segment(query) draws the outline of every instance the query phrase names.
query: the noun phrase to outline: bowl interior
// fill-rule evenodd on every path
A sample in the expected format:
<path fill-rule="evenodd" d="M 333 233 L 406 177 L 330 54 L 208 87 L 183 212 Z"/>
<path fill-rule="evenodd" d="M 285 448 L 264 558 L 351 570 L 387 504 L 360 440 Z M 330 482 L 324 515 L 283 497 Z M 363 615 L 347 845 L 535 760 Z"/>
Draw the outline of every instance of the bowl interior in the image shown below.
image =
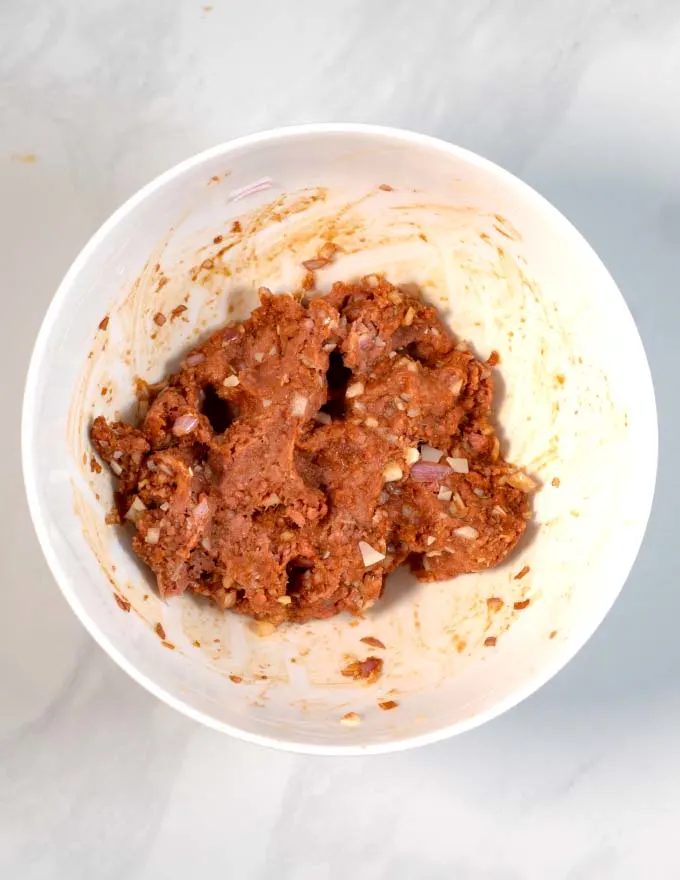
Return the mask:
<path fill-rule="evenodd" d="M 167 173 L 133 198 L 94 236 L 67 275 L 42 327 L 29 375 L 24 417 L 24 463 L 31 510 L 48 560 L 69 601 L 92 633 L 122 666 L 157 695 L 205 722 L 252 739 L 316 751 L 382 750 L 433 739 L 480 722 L 524 697 L 563 665 L 597 626 L 621 588 L 639 546 L 649 512 L 656 465 L 656 421 L 650 375 L 634 324 L 612 280 L 587 244 L 555 210 L 518 180 L 477 157 L 427 138 L 379 129 L 330 127 L 291 130 L 240 141 L 208 152 Z M 496 411 L 507 456 L 541 481 L 532 524 L 516 553 L 498 570 L 422 586 L 402 571 L 390 580 L 384 598 L 358 622 L 343 617 L 257 636 L 242 618 L 218 612 L 190 596 L 163 604 L 121 529 L 104 525 L 113 490 L 108 474 L 91 471 L 87 426 L 96 413 L 134 415 L 134 377 L 157 380 L 200 336 L 253 308 L 260 284 L 279 292 L 299 286 L 307 260 L 328 235 L 341 247 L 341 257 L 318 275 L 323 288 L 340 279 L 383 271 L 391 281 L 416 283 L 457 333 L 484 358 L 497 349 Z M 372 653 L 384 656 L 384 675 L 370 688 L 349 682 L 339 674 L 347 659 Z M 159 328 L 152 318 L 179 306 L 187 310 Z M 349 710 L 363 717 L 355 729 L 339 723 Z M 377 653 L 359 640 L 369 635 L 387 646 Z M 378 708 L 381 698 L 399 702 L 389 713 Z M 504 600 L 501 610 L 489 610 L 490 596 Z M 159 622 L 165 633 L 165 646 L 153 628 Z M 526 565 L 531 571 L 519 581 L 514 576 Z"/>

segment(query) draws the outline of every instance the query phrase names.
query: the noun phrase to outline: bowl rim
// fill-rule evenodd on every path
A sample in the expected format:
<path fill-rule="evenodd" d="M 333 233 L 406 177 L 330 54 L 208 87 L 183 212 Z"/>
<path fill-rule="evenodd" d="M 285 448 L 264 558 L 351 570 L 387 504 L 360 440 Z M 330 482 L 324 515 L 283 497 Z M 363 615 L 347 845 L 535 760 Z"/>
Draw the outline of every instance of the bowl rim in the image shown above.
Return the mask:
<path fill-rule="evenodd" d="M 497 164 L 469 150 L 432 136 L 394 127 L 354 123 L 312 123 L 279 127 L 229 140 L 202 151 L 173 166 L 144 185 L 111 214 L 89 239 L 66 272 L 51 301 L 40 327 L 31 356 L 24 390 L 21 425 L 21 454 L 24 483 L 31 519 L 46 561 L 65 599 L 87 631 L 117 665 L 146 690 L 179 712 L 213 729 L 229 734 L 239 740 L 295 753 L 329 756 L 347 756 L 391 753 L 438 742 L 473 729 L 513 708 L 538 690 L 570 662 L 597 630 L 621 592 L 640 550 L 652 508 L 658 465 L 658 419 L 651 371 L 639 332 L 627 304 L 616 283 L 590 244 L 561 212 L 528 184 Z M 59 558 L 43 514 L 32 454 L 32 441 L 36 427 L 35 401 L 38 378 L 53 327 L 79 274 L 97 248 L 120 222 L 151 195 L 187 171 L 217 157 L 258 145 L 321 135 L 348 135 L 380 137 L 388 142 L 434 149 L 467 162 L 514 189 L 524 203 L 533 203 L 537 210 L 551 216 L 567 236 L 586 252 L 608 279 L 640 348 L 641 362 L 646 368 L 641 380 L 649 416 L 650 449 L 646 462 L 646 478 L 641 491 L 638 517 L 617 571 L 619 585 L 611 588 L 606 600 L 594 606 L 595 612 L 555 656 L 503 699 L 471 717 L 427 733 L 384 742 L 367 744 L 308 744 L 280 736 L 251 733 L 218 720 L 187 704 L 143 673 L 107 638 L 85 610 Z"/>

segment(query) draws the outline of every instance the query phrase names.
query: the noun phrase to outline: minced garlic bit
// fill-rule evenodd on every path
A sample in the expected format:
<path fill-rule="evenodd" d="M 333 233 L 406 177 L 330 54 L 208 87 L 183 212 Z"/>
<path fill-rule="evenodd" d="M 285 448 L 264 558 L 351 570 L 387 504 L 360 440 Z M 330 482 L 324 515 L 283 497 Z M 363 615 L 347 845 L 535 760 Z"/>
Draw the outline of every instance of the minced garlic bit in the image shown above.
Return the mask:
<path fill-rule="evenodd" d="M 355 727 L 361 724 L 362 718 L 355 712 L 348 712 L 340 719 L 340 723 L 344 726 L 349 727 Z"/>
<path fill-rule="evenodd" d="M 403 476 L 403 471 L 399 464 L 395 462 L 388 462 L 383 472 L 383 475 L 386 482 L 394 482 L 400 480 Z"/>
<path fill-rule="evenodd" d="M 465 474 L 469 473 L 469 466 L 467 458 L 453 457 L 447 457 L 447 462 L 454 473 Z"/>
<path fill-rule="evenodd" d="M 420 452 L 417 447 L 409 447 L 405 453 L 405 459 L 407 464 L 411 465 L 417 462 L 420 458 Z"/>
<path fill-rule="evenodd" d="M 474 540 L 474 539 L 478 538 L 479 534 L 477 530 L 470 526 L 463 526 L 454 530 L 454 534 L 462 538 Z"/>
<path fill-rule="evenodd" d="M 292 416 L 299 417 L 304 417 L 306 413 L 307 403 L 308 403 L 307 398 L 297 392 L 292 395 L 290 408 Z"/>
<path fill-rule="evenodd" d="M 352 384 L 347 387 L 345 395 L 346 398 L 354 398 L 359 396 L 363 394 L 365 389 L 364 387 L 364 383 L 359 381 Z"/>
<path fill-rule="evenodd" d="M 147 509 L 145 505 L 137 495 L 135 497 L 126 514 L 125 513 L 125 518 L 135 523 L 142 513 Z"/>
<path fill-rule="evenodd" d="M 363 541 L 359 541 L 359 548 L 365 567 L 369 567 L 385 559 L 385 554 L 381 553 L 372 547 L 367 543 Z"/>
<path fill-rule="evenodd" d="M 228 387 L 235 387 L 239 385 L 239 380 L 238 376 L 234 375 L 230 375 L 223 380 L 223 386 Z"/>

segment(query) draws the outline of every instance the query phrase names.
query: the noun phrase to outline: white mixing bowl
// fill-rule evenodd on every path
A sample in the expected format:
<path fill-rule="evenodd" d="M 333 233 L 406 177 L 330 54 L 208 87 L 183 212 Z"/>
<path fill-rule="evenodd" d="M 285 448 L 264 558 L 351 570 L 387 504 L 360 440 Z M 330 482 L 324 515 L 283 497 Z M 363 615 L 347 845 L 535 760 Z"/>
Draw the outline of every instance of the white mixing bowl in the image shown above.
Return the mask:
<path fill-rule="evenodd" d="M 199 721 L 247 740 L 300 751 L 326 754 L 384 752 L 430 742 L 471 728 L 513 706 L 550 678 L 578 651 L 604 617 L 622 587 L 640 545 L 651 505 L 657 458 L 656 414 L 649 368 L 633 321 L 611 277 L 584 239 L 550 204 L 506 171 L 464 150 L 417 134 L 368 126 L 326 125 L 281 129 L 224 144 L 182 163 L 146 186 L 113 215 L 89 241 L 63 280 L 41 328 L 30 367 L 23 416 L 23 463 L 29 503 L 41 545 L 62 592 L 91 634 L 119 665 L 155 695 Z M 460 337 L 469 340 L 482 358 L 499 351 L 496 405 L 507 457 L 541 480 L 533 524 L 513 557 L 495 570 L 433 585 L 418 584 L 404 571 L 389 581 L 385 596 L 358 622 L 345 617 L 282 629 L 264 639 L 253 632 L 246 619 L 216 611 L 189 595 L 163 603 L 121 528 L 104 525 L 112 497 L 112 477 L 91 471 L 88 425 L 94 414 L 135 414 L 134 376 L 156 381 L 198 336 L 251 310 L 259 285 L 279 292 L 300 285 L 303 259 L 312 258 L 327 234 L 342 248 L 339 259 L 318 274 L 322 284 L 380 271 L 395 283 L 416 282 Z M 383 656 L 384 676 L 369 687 L 340 675 L 347 657 Z M 186 305 L 184 314 L 158 327 L 153 315 Z M 382 640 L 385 650 L 371 648 L 359 640 L 367 635 Z M 361 717 L 353 728 L 340 722 L 348 711 Z M 389 712 L 377 707 L 380 699 L 399 703 Z"/>

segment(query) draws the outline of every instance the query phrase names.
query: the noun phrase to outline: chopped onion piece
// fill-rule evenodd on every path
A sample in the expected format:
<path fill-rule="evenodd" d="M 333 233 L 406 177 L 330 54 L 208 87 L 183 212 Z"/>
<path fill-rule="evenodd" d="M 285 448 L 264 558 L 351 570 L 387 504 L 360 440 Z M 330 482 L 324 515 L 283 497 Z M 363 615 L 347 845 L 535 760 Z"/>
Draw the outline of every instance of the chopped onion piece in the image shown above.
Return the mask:
<path fill-rule="evenodd" d="M 395 462 L 388 462 L 384 468 L 383 475 L 386 482 L 394 482 L 400 480 L 403 476 L 403 471 L 399 464 Z"/>
<path fill-rule="evenodd" d="M 186 359 L 185 362 L 188 366 L 194 366 L 199 364 L 205 361 L 205 355 L 201 353 L 190 354 Z"/>
<path fill-rule="evenodd" d="M 439 462 L 444 453 L 440 450 L 426 444 L 421 447 L 420 454 L 422 461 L 427 462 Z"/>
<path fill-rule="evenodd" d="M 454 530 L 454 534 L 459 537 L 472 540 L 476 539 L 479 535 L 478 531 L 474 528 L 470 526 L 463 526 Z"/>
<path fill-rule="evenodd" d="M 364 386 L 363 382 L 359 381 L 348 386 L 345 394 L 346 398 L 354 398 L 359 396 L 364 393 Z"/>
<path fill-rule="evenodd" d="M 172 428 L 172 433 L 177 437 L 185 436 L 193 431 L 198 424 L 198 415 L 187 413 L 178 417 L 175 421 Z"/>
<path fill-rule="evenodd" d="M 367 417 L 364 422 L 365 426 L 370 428 L 374 428 L 378 427 L 378 420 L 373 417 Z"/>
<path fill-rule="evenodd" d="M 276 493 L 272 493 L 264 499 L 264 507 L 271 507 L 279 505 L 281 502 L 279 497 Z"/>
<path fill-rule="evenodd" d="M 332 242 L 328 241 L 319 249 L 318 256 L 324 259 L 331 260 L 334 256 L 338 249 L 338 247 Z"/>
<path fill-rule="evenodd" d="M 302 266 L 309 271 L 314 271 L 325 267 L 330 261 L 329 259 L 321 258 L 314 258 L 302 262 Z"/>
<path fill-rule="evenodd" d="M 304 417 L 306 413 L 307 403 L 308 403 L 307 398 L 296 392 L 292 396 L 290 408 L 291 414 L 296 417 Z"/>
<path fill-rule="evenodd" d="M 204 550 L 208 552 L 212 551 L 212 546 L 210 536 L 207 535 L 202 538 L 200 543 Z"/>
<path fill-rule="evenodd" d="M 444 479 L 450 475 L 451 471 L 448 465 L 431 462 L 426 462 L 420 461 L 413 465 L 410 474 L 411 478 L 417 482 L 429 482 Z"/>
<path fill-rule="evenodd" d="M 319 423 L 325 425 L 330 424 L 332 420 L 331 415 L 325 412 L 319 411 L 314 419 Z"/>
<path fill-rule="evenodd" d="M 264 359 L 264 354 L 261 352 L 256 352 L 254 355 L 254 359 L 257 363 L 261 363 Z"/>
<path fill-rule="evenodd" d="M 454 473 L 463 474 L 469 473 L 469 466 L 467 458 L 451 457 L 447 457 L 447 461 L 451 469 Z"/>
<path fill-rule="evenodd" d="M 151 544 L 156 544 L 159 542 L 160 534 L 160 529 L 157 527 L 150 527 L 147 531 L 144 539 L 146 543 Z"/>
<path fill-rule="evenodd" d="M 272 402 L 271 399 L 264 399 L 263 398 L 262 403 L 263 408 L 268 408 L 270 407 Z"/>
<path fill-rule="evenodd" d="M 444 486 L 441 486 L 437 496 L 439 500 L 447 502 L 451 501 L 452 497 L 452 490 Z"/>
<path fill-rule="evenodd" d="M 435 543 L 436 539 L 434 536 L 427 536 L 426 541 L 427 545 L 430 546 Z"/>
<path fill-rule="evenodd" d="M 238 376 L 234 375 L 230 375 L 223 380 L 223 386 L 228 387 L 235 387 L 239 385 L 239 380 Z"/>
<path fill-rule="evenodd" d="M 232 202 L 242 199 L 250 195 L 272 187 L 273 183 L 272 178 L 262 178 L 249 185 L 231 191 L 227 197 L 226 202 Z"/>
<path fill-rule="evenodd" d="M 415 311 L 413 307 L 409 306 L 402 322 L 403 326 L 411 326 L 413 322 L 415 315 Z"/>
<path fill-rule="evenodd" d="M 209 504 L 207 498 L 204 496 L 197 505 L 194 509 L 194 516 L 201 518 L 209 513 Z"/>
<path fill-rule="evenodd" d="M 116 476 L 120 476 L 122 473 L 122 467 L 118 462 L 114 460 L 109 463 L 110 468 Z"/>
<path fill-rule="evenodd" d="M 463 385 L 463 380 L 459 378 L 452 382 L 451 387 L 451 391 L 453 395 L 457 397 L 460 393 L 462 389 Z"/>
<path fill-rule="evenodd" d="M 124 517 L 135 523 L 142 513 L 147 509 L 145 505 L 137 495 L 134 499 Z"/>
<path fill-rule="evenodd" d="M 376 550 L 367 543 L 361 540 L 358 545 L 365 567 L 369 567 L 385 559 L 385 555 Z"/>
<path fill-rule="evenodd" d="M 292 599 L 291 597 L 287 595 L 283 595 L 277 599 L 277 602 L 282 605 L 288 605 L 292 603 Z"/>

